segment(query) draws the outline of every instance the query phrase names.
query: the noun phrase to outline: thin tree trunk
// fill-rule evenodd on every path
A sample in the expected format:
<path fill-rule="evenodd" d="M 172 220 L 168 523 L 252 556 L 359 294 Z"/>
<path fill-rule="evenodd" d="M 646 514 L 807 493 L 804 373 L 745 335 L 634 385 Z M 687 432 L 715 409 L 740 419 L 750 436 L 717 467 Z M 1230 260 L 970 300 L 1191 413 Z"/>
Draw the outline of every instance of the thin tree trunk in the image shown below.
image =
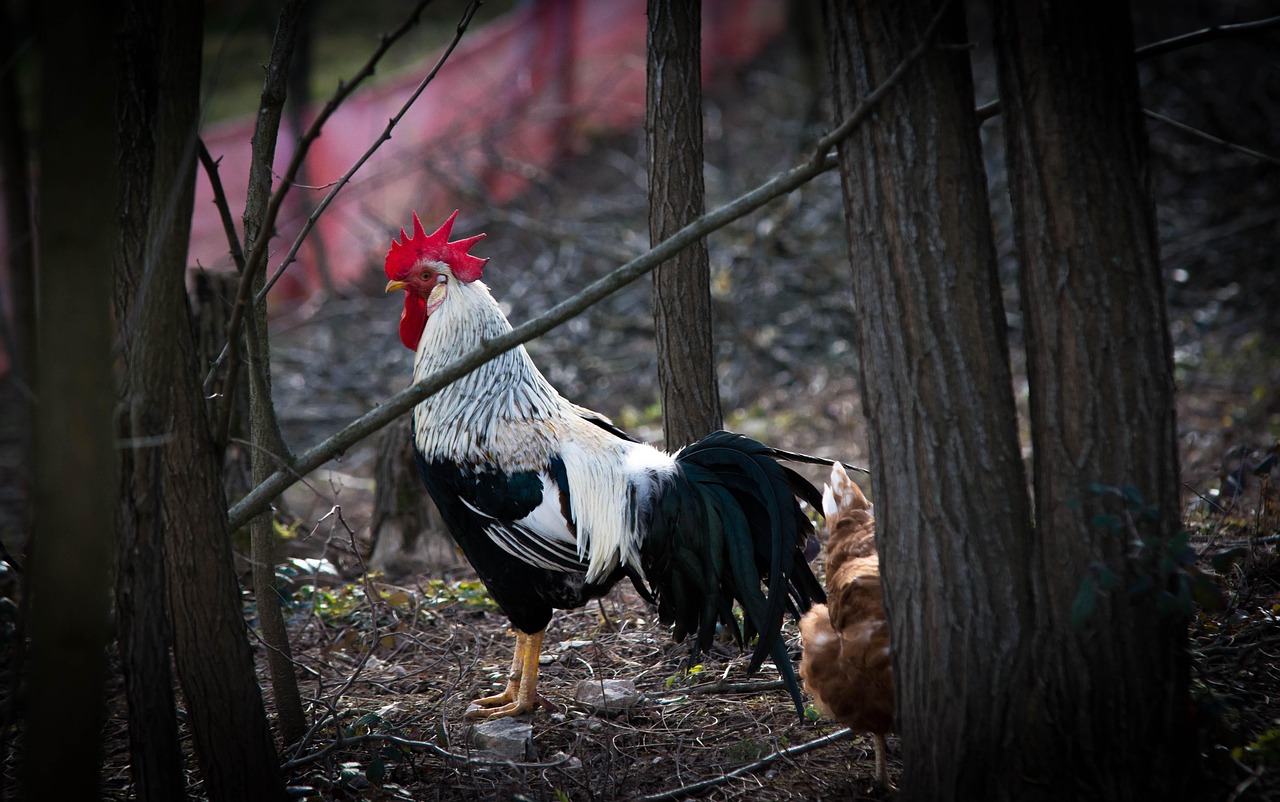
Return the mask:
<path fill-rule="evenodd" d="M 130 766 L 140 800 L 180 799 L 185 793 L 170 653 L 172 634 L 167 609 L 164 551 L 164 494 L 166 486 L 164 452 L 150 441 L 164 432 L 163 406 L 156 403 L 155 393 L 166 379 L 154 350 L 165 344 L 151 339 L 139 317 L 157 318 L 139 303 L 152 246 L 149 213 L 156 184 L 158 142 L 187 133 L 173 128 L 192 124 L 183 111 L 193 104 L 173 103 L 160 109 L 160 70 L 181 71 L 181 63 L 168 62 L 185 32 L 177 25 L 164 26 L 159 5 L 151 0 L 127 0 L 122 18 L 119 51 L 122 78 L 117 102 L 120 178 L 118 213 L 121 227 L 116 254 L 115 310 L 124 343 L 120 424 L 120 486 L 116 524 L 119 541 L 116 589 L 117 627 L 129 714 Z M 193 95 L 199 92 L 199 63 L 193 75 L 170 78 L 189 81 L 185 90 Z M 164 177 L 170 186 L 176 176 Z"/>
<path fill-rule="evenodd" d="M 147 1 L 135 5 L 134 48 L 155 48 L 151 57 L 133 53 L 134 76 L 141 84 L 123 95 L 124 166 L 129 169 L 120 212 L 124 220 L 116 294 L 125 366 L 124 391 L 132 441 L 126 464 L 132 469 L 122 521 L 127 544 L 119 596 L 128 613 L 126 642 L 130 695 L 133 747 L 143 749 L 143 763 L 137 767 L 153 784 L 139 792 L 157 799 L 173 793 L 166 739 L 171 731 L 162 691 L 138 687 L 144 683 L 167 681 L 159 653 L 162 628 L 146 605 L 156 605 L 157 573 L 151 562 L 162 551 L 174 657 L 207 796 L 212 800 L 282 799 L 283 785 L 248 644 L 229 542 L 220 463 L 204 401 L 185 286 L 185 262 L 193 202 L 202 22 L 200 4 Z M 155 723 L 160 733 L 138 732 Z"/>
<path fill-rule="evenodd" d="M 1196 754 L 1187 723 L 1186 611 L 1161 614 L 1155 592 L 1132 602 L 1124 595 L 1102 601 L 1083 627 L 1072 625 L 1072 607 L 1083 580 L 1096 560 L 1130 582 L 1157 563 L 1125 565 L 1135 533 L 1159 551 L 1180 528 L 1171 351 L 1148 176 L 1146 136 L 1141 117 L 1129 10 L 1124 4 L 994 1 L 1004 128 L 1026 334 L 1037 523 L 1046 593 L 1038 624 L 1040 702 L 1035 713 L 1054 722 L 1026 763 L 1013 768 L 1060 799 L 1170 799 L 1184 796 Z M 1112 530 L 1091 523 L 1099 513 L 1125 513 L 1120 498 L 1089 493 L 1088 484 L 1134 488 L 1157 514 L 1136 532 L 1123 527 Z"/>
<path fill-rule="evenodd" d="M 285 99 L 288 72 L 304 0 L 287 0 L 281 10 L 263 89 L 253 143 L 253 157 L 244 219 L 245 253 L 250 254 L 255 247 L 266 247 L 273 232 L 261 230 L 271 192 L 271 177 Z M 257 516 L 250 524 L 252 546 L 254 591 L 267 652 L 280 732 L 285 743 L 294 743 L 306 733 L 307 725 L 296 677 L 286 628 L 275 589 L 274 527 L 270 510 Z M 252 481 L 258 485 L 290 458 L 273 407 L 270 374 L 270 362 L 266 302 L 251 309 L 245 319 L 248 350 Z M 259 271 L 249 277 L 255 296 L 265 284 L 265 271 Z"/>
<path fill-rule="evenodd" d="M 963 6 L 952 2 L 944 12 L 937 41 L 868 122 L 838 147 L 851 255 L 863 407 L 868 415 L 872 474 L 876 483 L 877 533 L 894 654 L 896 721 L 903 752 L 902 800 L 988 799 L 1018 744 L 1008 724 L 1020 711 L 1030 653 L 1032 580 L 1029 506 L 1012 392 L 1007 343 L 973 103 Z M 830 2 L 826 6 L 836 119 L 842 118 L 919 43 L 940 5 L 929 0 Z"/>
<path fill-rule="evenodd" d="M 105 1 L 42 8 L 39 13 L 42 124 L 39 217 L 43 280 L 38 287 L 38 381 L 34 463 L 34 554 L 30 562 L 31 632 L 22 788 L 25 799 L 45 799 L 53 788 L 61 800 L 98 800 L 105 693 L 106 648 L 109 638 L 109 581 L 116 464 L 112 419 L 114 397 L 111 364 L 110 266 L 102 255 L 110 252 L 114 235 L 115 144 L 113 106 L 116 79 L 111 38 L 102 34 L 113 26 L 117 8 Z"/>
<path fill-rule="evenodd" d="M 651 244 L 658 243 L 704 213 L 703 153 L 700 48 L 701 5 L 680 0 L 648 0 L 648 83 L 649 223 Z M 722 419 L 712 337 L 709 259 L 705 240 L 701 240 L 655 270 L 653 292 L 656 337 L 666 448 L 671 449 L 693 442 L 721 426 Z"/>

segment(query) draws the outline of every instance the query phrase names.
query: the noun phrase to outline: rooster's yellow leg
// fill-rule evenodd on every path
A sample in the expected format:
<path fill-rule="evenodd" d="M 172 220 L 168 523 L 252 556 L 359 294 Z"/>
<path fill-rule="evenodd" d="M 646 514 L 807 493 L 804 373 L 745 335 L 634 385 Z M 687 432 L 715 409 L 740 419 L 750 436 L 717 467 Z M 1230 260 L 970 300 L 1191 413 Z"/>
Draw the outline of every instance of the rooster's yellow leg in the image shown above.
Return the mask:
<path fill-rule="evenodd" d="M 502 693 L 476 700 L 465 715 L 470 718 L 481 718 L 490 719 L 514 716 L 530 711 L 539 706 L 554 707 L 537 693 L 539 659 L 545 630 L 529 636 L 517 630 L 517 641 L 510 678 L 507 686 Z"/>
<path fill-rule="evenodd" d="M 517 629 L 516 634 L 516 643 L 507 685 L 503 691 L 497 694 L 480 698 L 473 701 L 467 715 L 469 717 L 485 716 L 488 711 L 484 709 L 477 710 L 473 708 L 492 708 L 508 704 L 515 700 L 520 689 L 524 662 L 524 653 L 527 649 L 529 635 Z"/>

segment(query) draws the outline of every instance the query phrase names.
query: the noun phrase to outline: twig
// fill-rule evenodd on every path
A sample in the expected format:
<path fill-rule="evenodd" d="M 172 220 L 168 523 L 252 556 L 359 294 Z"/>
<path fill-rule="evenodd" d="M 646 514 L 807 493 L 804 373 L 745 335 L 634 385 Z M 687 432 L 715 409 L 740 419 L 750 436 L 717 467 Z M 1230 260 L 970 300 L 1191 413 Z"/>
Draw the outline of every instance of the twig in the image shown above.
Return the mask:
<path fill-rule="evenodd" d="M 900 80 L 908 68 L 927 51 L 927 37 L 874 91 L 867 95 L 840 125 L 821 139 L 804 162 L 770 179 L 733 200 L 703 215 L 648 251 L 587 286 L 578 293 L 504 335 L 485 341 L 480 347 L 399 392 L 320 443 L 296 456 L 291 471 L 279 470 L 232 506 L 228 515 L 235 530 L 294 482 L 293 474 L 305 474 L 391 422 L 428 397 L 497 356 L 555 328 L 650 271 L 686 247 L 835 167 L 837 161 L 828 151 L 842 137 L 851 133 Z M 925 32 L 929 37 L 936 28 L 936 19 Z"/>
<path fill-rule="evenodd" d="M 1202 130 L 1170 118 L 1152 110 L 1143 108 L 1143 114 L 1147 117 L 1169 125 L 1183 132 L 1195 137 L 1275 166 L 1280 166 L 1280 158 L 1219 138 Z"/>
<path fill-rule="evenodd" d="M 198 138 L 198 156 L 209 180 L 213 194 L 213 202 L 219 214 L 228 242 L 231 257 L 238 273 L 244 273 L 245 259 L 239 236 L 235 227 L 234 220 L 220 176 L 219 168 L 221 157 L 215 160 L 208 150 L 203 138 Z M 208 379 L 204 387 L 208 390 Z"/>
<path fill-rule="evenodd" d="M 1172 119 L 1150 109 L 1143 108 L 1142 113 L 1146 116 L 1174 127 L 1188 134 L 1209 142 L 1273 165 L 1280 166 L 1280 158 L 1222 139 L 1197 128 Z M 1002 110 L 1001 101 L 997 99 L 976 108 L 975 115 L 980 123 L 999 115 Z"/>
<path fill-rule="evenodd" d="M 447 760 L 469 765 L 474 764 L 534 769 L 544 769 L 557 767 L 565 764 L 572 758 L 568 755 L 550 762 L 521 762 L 502 759 L 494 759 L 451 752 L 429 741 L 414 740 L 384 733 L 369 733 L 363 735 L 336 739 L 315 752 L 285 762 L 281 767 L 282 771 L 288 772 L 322 759 L 335 750 L 362 745 L 368 743 L 388 743 L 409 749 L 427 751 Z"/>
<path fill-rule="evenodd" d="M 659 802 L 676 799 L 716 786 L 736 777 L 753 772 L 784 757 L 794 757 L 842 740 L 854 733 L 851 728 L 843 728 L 835 732 L 809 742 L 775 752 L 761 759 L 719 776 L 656 794 L 640 797 L 641 802 Z"/>
<path fill-rule="evenodd" d="M 1255 769 L 1251 769 L 1241 761 L 1233 758 L 1233 761 L 1249 775 L 1238 784 L 1234 788 L 1227 798 L 1226 802 L 1235 802 L 1244 792 L 1261 778 L 1264 772 L 1264 766 L 1260 765 Z"/>
<path fill-rule="evenodd" d="M 784 689 L 788 686 L 783 680 L 759 681 L 735 683 L 722 679 L 713 683 L 709 683 L 688 688 L 685 692 L 691 695 L 710 694 L 756 694 L 764 691 Z"/>
<path fill-rule="evenodd" d="M 1134 54 L 1140 59 L 1152 58 L 1175 50 L 1222 38 L 1245 36 L 1275 27 L 1280 26 L 1280 15 L 1248 22 L 1212 26 L 1145 45 L 1136 49 Z"/>

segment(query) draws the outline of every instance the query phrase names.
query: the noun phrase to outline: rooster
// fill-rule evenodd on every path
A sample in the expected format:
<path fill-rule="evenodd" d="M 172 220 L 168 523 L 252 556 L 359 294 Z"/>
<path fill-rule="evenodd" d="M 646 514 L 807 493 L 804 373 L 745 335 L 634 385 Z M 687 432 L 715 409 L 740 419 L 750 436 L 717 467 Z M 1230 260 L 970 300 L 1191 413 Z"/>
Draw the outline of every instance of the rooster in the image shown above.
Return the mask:
<path fill-rule="evenodd" d="M 883 607 L 879 560 L 875 545 L 875 523 L 872 506 L 839 463 L 831 468 L 830 484 L 824 487 L 823 509 L 828 535 L 826 566 L 827 604 L 815 604 L 800 621 L 802 652 L 800 675 L 819 712 L 853 729 L 871 733 L 875 751 L 875 781 L 881 788 L 892 789 L 887 774 L 884 734 L 891 730 L 893 719 L 893 691 L 889 631 Z"/>
<path fill-rule="evenodd" d="M 821 500 L 816 488 L 777 459 L 817 460 L 774 449 L 742 436 L 719 430 L 671 455 L 631 438 L 603 416 L 564 400 L 543 376 L 522 346 L 501 355 L 423 401 L 413 410 L 413 436 L 421 475 L 451 534 L 517 633 L 508 683 L 500 693 L 475 700 L 467 715 L 486 719 L 518 715 L 549 704 L 536 692 L 542 639 L 554 609 L 577 609 L 627 577 L 658 612 L 678 642 L 692 634 L 695 655 L 709 647 L 718 624 L 728 628 L 740 644 L 757 638 L 749 670 L 754 671 L 768 655 L 779 669 L 798 711 L 802 700 L 780 628 L 787 609 L 797 618 L 824 594 L 802 551 L 813 530 L 797 499 L 817 507 Z M 512 328 L 480 276 L 488 260 L 468 253 L 484 234 L 449 242 L 457 211 L 429 236 L 414 212 L 412 237 L 401 230 L 385 260 L 386 292 L 406 292 L 399 337 L 415 353 L 414 380 L 419 380 Z M 733 610 L 736 602 L 743 610 L 741 627 Z"/>

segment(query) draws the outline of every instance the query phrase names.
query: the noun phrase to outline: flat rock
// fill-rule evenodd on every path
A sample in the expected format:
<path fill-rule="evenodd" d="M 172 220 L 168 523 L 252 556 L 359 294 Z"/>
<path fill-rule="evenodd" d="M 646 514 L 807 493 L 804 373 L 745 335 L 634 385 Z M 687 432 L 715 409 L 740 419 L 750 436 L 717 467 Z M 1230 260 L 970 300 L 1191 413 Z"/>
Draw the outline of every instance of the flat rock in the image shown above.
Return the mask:
<path fill-rule="evenodd" d="M 524 761 L 533 759 L 532 725 L 509 717 L 481 722 L 475 725 L 472 732 L 472 743 L 475 748 L 513 761 Z"/>
<path fill-rule="evenodd" d="M 633 680 L 615 679 L 613 680 L 583 680 L 578 683 L 575 695 L 575 701 L 597 712 L 604 713 L 617 713 L 630 709 L 639 701 L 640 695 Z"/>

